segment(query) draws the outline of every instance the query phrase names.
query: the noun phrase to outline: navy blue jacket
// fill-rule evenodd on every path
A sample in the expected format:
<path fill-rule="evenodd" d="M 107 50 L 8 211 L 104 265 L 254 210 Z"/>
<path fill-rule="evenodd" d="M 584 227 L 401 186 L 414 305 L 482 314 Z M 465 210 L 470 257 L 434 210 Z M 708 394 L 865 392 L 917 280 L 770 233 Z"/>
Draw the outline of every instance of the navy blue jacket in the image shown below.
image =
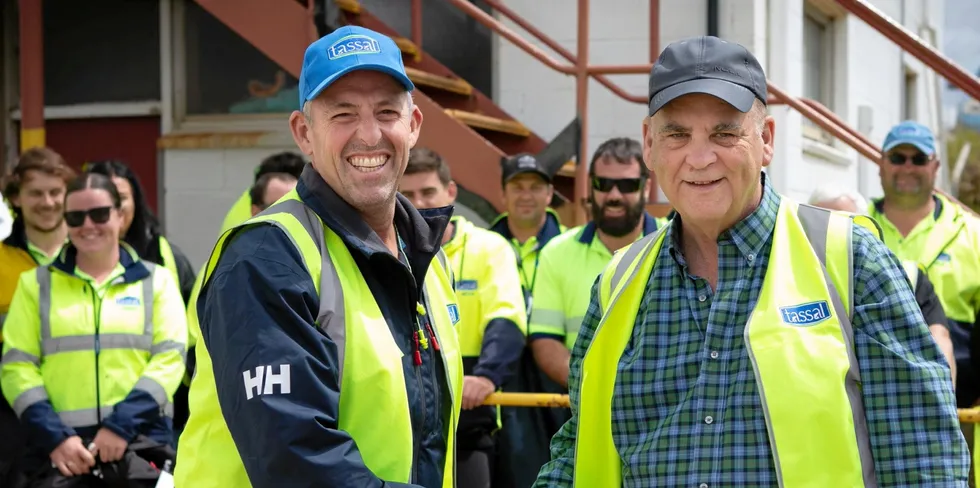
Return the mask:
<path fill-rule="evenodd" d="M 104 427 L 130 442 L 140 435 L 145 435 L 163 444 L 173 445 L 172 419 L 160 415 L 160 407 L 150 393 L 134 388 L 125 399 L 115 405 L 112 414 L 102 420 L 102 424 L 74 429 L 63 424 L 49 401 L 37 402 L 23 412 L 20 419 L 22 424 L 28 429 L 31 443 L 29 466 L 46 462 L 50 453 L 69 437 L 77 435 L 87 442 L 94 438 L 99 428 Z M 133 259 L 128 250 L 120 248 L 120 264 L 126 269 L 121 277 L 125 283 L 137 282 L 149 276 L 150 270 L 141 262 Z M 53 262 L 50 266 L 74 276 L 76 251 L 72 245 L 68 244 L 60 257 Z M 97 369 L 90 374 L 102 374 L 103 378 L 111 378 L 111 372 L 101 372 Z M 53 298 L 52 307 L 58 307 L 57 294 Z"/>
<path fill-rule="evenodd" d="M 414 366 L 411 346 L 418 298 L 427 269 L 441 246 L 441 239 L 452 213 L 452 206 L 420 212 L 398 194 L 394 222 L 405 246 L 411 270 L 392 255 L 354 209 L 338 196 L 308 164 L 296 188 L 300 198 L 345 242 L 371 290 L 401 351 L 414 440 L 413 486 L 380 480 L 365 466 L 351 435 L 338 429 L 340 391 L 336 345 L 313 324 L 319 310 L 319 298 L 299 252 L 284 232 L 271 225 L 252 226 L 233 236 L 197 304 L 203 339 L 211 355 L 220 406 L 254 488 L 284 488 L 316 486 L 401 487 L 441 488 L 446 454 L 451 400 L 443 363 L 432 347 L 422 351 L 422 367 Z M 243 386 L 243 374 L 263 365 L 290 365 L 290 394 L 254 396 L 247 401 Z M 377 411 L 378 428 L 385 428 L 385 412 Z"/>

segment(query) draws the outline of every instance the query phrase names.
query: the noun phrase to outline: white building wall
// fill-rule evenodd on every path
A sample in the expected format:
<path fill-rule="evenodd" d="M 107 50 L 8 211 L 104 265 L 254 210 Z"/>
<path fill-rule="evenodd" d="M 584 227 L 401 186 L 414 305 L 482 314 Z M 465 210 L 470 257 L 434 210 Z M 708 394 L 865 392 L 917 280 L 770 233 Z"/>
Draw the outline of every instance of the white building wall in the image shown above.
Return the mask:
<path fill-rule="evenodd" d="M 745 45 L 757 56 L 774 84 L 793 96 L 803 96 L 804 56 L 803 17 L 807 3 L 832 15 L 833 96 L 827 105 L 848 124 L 863 129 L 874 144 L 879 145 L 890 127 L 902 120 L 906 70 L 918 73 L 915 118 L 937 130 L 941 128 L 934 75 L 911 56 L 902 53 L 895 44 L 857 18 L 837 9 L 827 0 L 726 0 L 719 2 L 719 36 Z M 785 105 L 773 105 L 769 110 L 776 120 L 776 156 L 768 171 L 777 189 L 796 199 L 805 200 L 818 183 L 830 182 L 873 196 L 880 196 L 877 166 L 840 141 L 827 143 L 804 136 L 803 119 L 799 113 Z M 499 36 L 495 42 L 496 62 L 495 101 L 546 140 L 554 136 L 575 114 L 575 78 L 554 72 Z M 605 0 L 594 3 L 591 19 L 590 64 L 636 64 L 648 61 L 649 3 L 645 0 Z M 592 80 L 589 90 L 588 144 L 590 155 L 601 141 L 614 136 L 640 137 L 640 120 L 646 115 L 645 106 L 623 101 Z M 576 47 L 577 11 L 562 0 L 506 0 L 506 4 L 574 54 Z M 661 0 L 660 48 L 680 38 L 704 34 L 707 26 L 706 0 Z M 944 0 L 874 0 L 874 5 L 918 34 L 934 32 L 940 44 Z M 646 75 L 628 75 L 610 77 L 633 94 L 646 94 Z"/>

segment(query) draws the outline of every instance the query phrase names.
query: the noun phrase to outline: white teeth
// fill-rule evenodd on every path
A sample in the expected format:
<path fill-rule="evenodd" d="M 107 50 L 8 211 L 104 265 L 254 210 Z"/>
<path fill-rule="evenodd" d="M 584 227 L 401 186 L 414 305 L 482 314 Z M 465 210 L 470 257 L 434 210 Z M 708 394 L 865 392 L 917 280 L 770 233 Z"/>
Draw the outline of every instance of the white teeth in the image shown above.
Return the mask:
<path fill-rule="evenodd" d="M 364 172 L 372 172 L 384 166 L 388 159 L 388 156 L 376 156 L 372 157 L 352 157 L 348 158 L 348 162 L 358 170 Z"/>

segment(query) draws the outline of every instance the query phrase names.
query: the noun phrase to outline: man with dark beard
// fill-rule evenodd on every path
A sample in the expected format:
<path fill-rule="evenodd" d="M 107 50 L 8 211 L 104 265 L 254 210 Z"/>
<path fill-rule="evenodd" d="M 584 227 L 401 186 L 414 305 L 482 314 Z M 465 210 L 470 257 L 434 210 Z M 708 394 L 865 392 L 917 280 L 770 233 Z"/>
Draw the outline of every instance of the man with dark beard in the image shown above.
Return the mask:
<path fill-rule="evenodd" d="M 664 222 L 646 213 L 645 208 L 652 184 L 649 170 L 642 162 L 642 147 L 638 141 L 627 138 L 613 138 L 601 144 L 593 156 L 589 169 L 592 222 L 572 229 L 553 239 L 540 251 L 538 275 L 532 291 L 532 310 L 527 330 L 535 360 L 543 372 L 554 381 L 567 388 L 570 353 L 589 302 L 591 288 L 596 278 L 612 258 L 612 253 L 659 228 Z"/>

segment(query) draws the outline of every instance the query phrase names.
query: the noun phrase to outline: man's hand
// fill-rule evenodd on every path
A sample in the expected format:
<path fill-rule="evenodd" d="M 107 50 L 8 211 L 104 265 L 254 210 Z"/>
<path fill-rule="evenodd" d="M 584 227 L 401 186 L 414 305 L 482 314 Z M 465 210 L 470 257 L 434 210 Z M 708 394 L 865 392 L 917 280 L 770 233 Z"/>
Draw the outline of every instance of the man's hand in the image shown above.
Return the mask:
<path fill-rule="evenodd" d="M 111 431 L 105 428 L 101 428 L 97 433 L 92 443 L 94 447 L 92 454 L 98 454 L 100 458 L 103 462 L 111 462 L 121 460 L 128 445 L 127 441 Z"/>
<path fill-rule="evenodd" d="M 70 477 L 88 473 L 91 467 L 95 466 L 95 459 L 91 453 L 84 447 L 79 436 L 73 436 L 64 440 L 50 455 L 53 467 L 57 468 L 63 476 Z"/>
<path fill-rule="evenodd" d="M 487 397 L 495 391 L 496 387 L 489 379 L 479 376 L 464 376 L 463 387 L 462 410 L 469 410 L 481 406 Z"/>

